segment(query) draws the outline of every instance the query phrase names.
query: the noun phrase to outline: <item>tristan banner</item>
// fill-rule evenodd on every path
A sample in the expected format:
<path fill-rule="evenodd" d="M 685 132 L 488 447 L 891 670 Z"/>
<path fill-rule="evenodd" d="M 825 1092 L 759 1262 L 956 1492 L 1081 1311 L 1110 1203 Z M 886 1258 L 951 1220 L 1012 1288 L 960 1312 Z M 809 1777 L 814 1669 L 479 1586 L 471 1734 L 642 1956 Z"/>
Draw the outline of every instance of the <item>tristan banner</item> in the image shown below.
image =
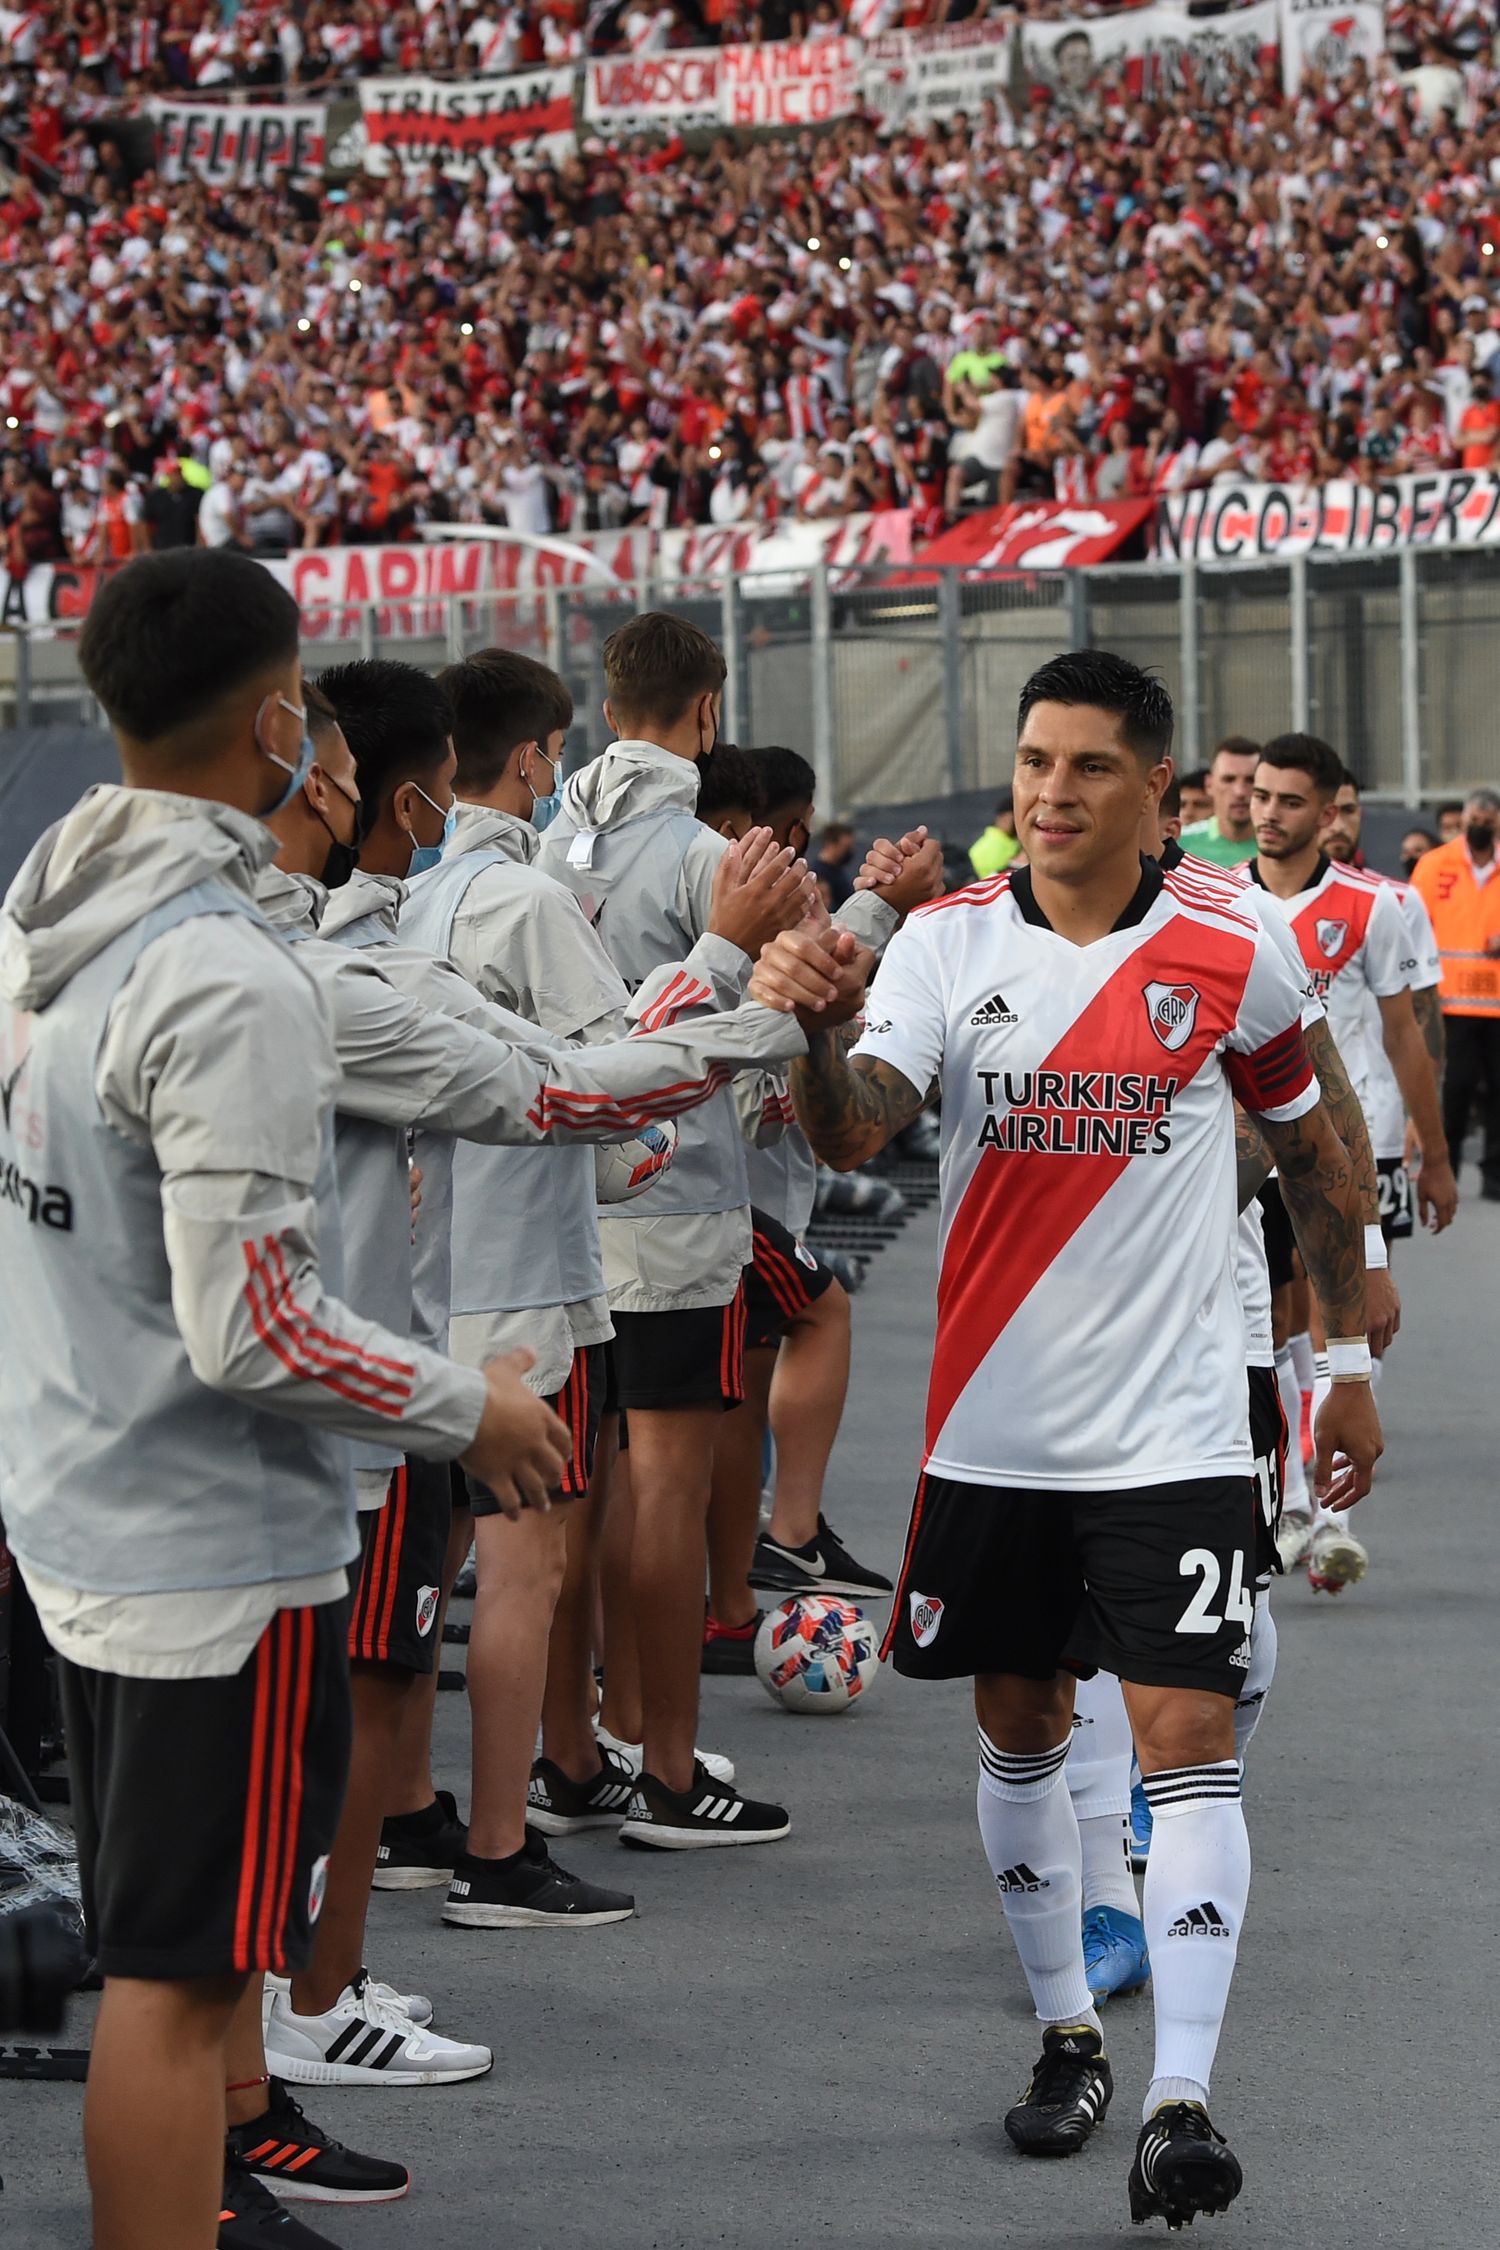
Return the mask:
<path fill-rule="evenodd" d="M 382 175 L 395 165 L 406 171 L 423 171 L 435 162 L 452 171 L 497 162 L 519 147 L 560 155 L 573 147 L 573 70 L 564 68 L 535 70 L 466 82 L 446 82 L 424 76 L 361 78 L 358 91 L 367 141 L 366 170 Z"/>
<path fill-rule="evenodd" d="M 163 180 L 177 182 L 192 177 L 217 186 L 267 182 L 288 175 L 319 175 L 325 170 L 327 110 L 324 105 L 239 105 L 153 100 L 148 108 L 157 136 L 157 167 Z"/>
<path fill-rule="evenodd" d="M 1222 481 L 1204 490 L 1171 496 L 1158 503 L 1154 548 L 1157 557 L 1218 561 L 1280 560 L 1296 555 L 1378 554 L 1406 549 L 1500 546 L 1500 473 L 1486 469 L 1405 475 L 1372 488 L 1341 478 L 1313 488 Z"/>

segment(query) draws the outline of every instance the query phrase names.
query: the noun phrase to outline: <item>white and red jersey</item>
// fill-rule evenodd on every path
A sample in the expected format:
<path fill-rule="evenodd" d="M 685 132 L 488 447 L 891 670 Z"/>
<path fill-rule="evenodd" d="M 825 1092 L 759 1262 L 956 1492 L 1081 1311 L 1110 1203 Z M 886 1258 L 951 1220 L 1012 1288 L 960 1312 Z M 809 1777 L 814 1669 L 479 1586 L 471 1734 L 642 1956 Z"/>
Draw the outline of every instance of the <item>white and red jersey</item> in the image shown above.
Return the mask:
<path fill-rule="evenodd" d="M 1367 993 L 1365 1024 L 1370 1067 L 1369 1091 L 1364 1104 L 1376 1161 L 1399 1158 L 1404 1151 L 1406 1114 L 1404 1099 L 1383 1045 L 1383 1027 L 1376 999 Z M 1407 985 L 1414 991 L 1438 988 L 1441 982 L 1441 959 L 1427 907 L 1414 886 L 1382 875 L 1375 877 L 1397 897 L 1409 939 Z"/>
<path fill-rule="evenodd" d="M 1321 854 L 1306 888 L 1281 902 L 1313 982 L 1326 1007 L 1331 1029 L 1356 1096 L 1370 1122 L 1370 1094 L 1374 1074 L 1368 1021 L 1378 1002 L 1408 988 L 1415 962 L 1402 913 L 1392 886 L 1367 871 L 1334 864 Z M 1249 880 L 1259 883 L 1258 861 L 1246 863 Z"/>
<path fill-rule="evenodd" d="M 929 1469 L 964 1483 L 1089 1492 L 1251 1471 L 1243 1325 L 1235 1288 L 1236 1178 L 1232 1099 L 1272 1121 L 1299 1117 L 1319 1099 L 1302 1032 L 1303 983 L 1249 910 L 1147 864 L 1135 899 L 1113 932 L 1085 948 L 1057 935 L 1036 908 L 1029 869 L 1015 870 L 917 911 L 890 945 L 872 991 L 859 1051 L 888 1063 L 924 1093 L 935 1079 L 942 1085 L 942 1249 L 925 1449 Z"/>

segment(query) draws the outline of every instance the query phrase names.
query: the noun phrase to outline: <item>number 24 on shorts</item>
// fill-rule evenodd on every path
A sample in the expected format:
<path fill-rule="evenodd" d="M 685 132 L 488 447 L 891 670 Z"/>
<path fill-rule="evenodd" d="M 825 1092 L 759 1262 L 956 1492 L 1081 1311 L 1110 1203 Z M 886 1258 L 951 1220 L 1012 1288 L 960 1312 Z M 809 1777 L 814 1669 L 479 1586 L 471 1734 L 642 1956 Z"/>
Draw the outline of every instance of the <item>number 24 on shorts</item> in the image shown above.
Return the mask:
<path fill-rule="evenodd" d="M 1229 1584 L 1222 1614 L 1216 1614 L 1213 1605 L 1221 1587 L 1222 1571 L 1219 1559 L 1210 1549 L 1198 1547 L 1186 1551 L 1179 1562 L 1179 1575 L 1199 1578 L 1199 1583 L 1174 1629 L 1179 1633 L 1214 1634 L 1226 1623 L 1236 1625 L 1248 1634 L 1254 1621 L 1253 1597 L 1244 1580 L 1245 1555 L 1238 1549 L 1233 1552 Z"/>

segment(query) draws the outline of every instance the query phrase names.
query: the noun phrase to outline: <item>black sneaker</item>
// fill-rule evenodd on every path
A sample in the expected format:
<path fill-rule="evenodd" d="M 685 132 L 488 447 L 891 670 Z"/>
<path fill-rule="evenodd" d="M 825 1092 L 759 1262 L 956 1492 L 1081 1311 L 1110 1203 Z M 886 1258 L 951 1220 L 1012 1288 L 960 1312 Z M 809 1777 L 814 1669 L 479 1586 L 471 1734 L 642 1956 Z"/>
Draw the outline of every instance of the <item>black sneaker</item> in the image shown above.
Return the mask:
<path fill-rule="evenodd" d="M 1087 2026 L 1051 2027 L 1043 2033 L 1043 2050 L 1022 2100 L 1006 2114 L 1003 2127 L 1020 2152 L 1038 2156 L 1067 2156 L 1081 2149 L 1105 2114 L 1113 2094 L 1112 2076 L 1099 2034 Z"/>
<path fill-rule="evenodd" d="M 403 2199 L 410 2187 L 410 2175 L 403 2165 L 352 2152 L 307 2117 L 279 2079 L 270 2079 L 268 2110 L 259 2117 L 228 2131 L 225 2147 L 261 2184 L 283 2199 L 346 2203 L 375 2203 Z"/>
<path fill-rule="evenodd" d="M 753 1587 L 782 1594 L 814 1592 L 853 1597 L 889 1597 L 894 1590 L 891 1580 L 854 1559 L 820 1514 L 815 1538 L 800 1548 L 782 1546 L 765 1532 L 758 1539 L 748 1580 Z"/>
<path fill-rule="evenodd" d="M 568 1835 L 623 1822 L 634 1783 L 634 1769 L 622 1756 L 600 1746 L 601 1768 L 587 1783 L 575 1782 L 553 1762 L 541 1756 L 534 1761 L 528 1792 L 526 1818 L 529 1827 L 548 1835 Z"/>
<path fill-rule="evenodd" d="M 550 1857 L 544 1838 L 529 1831 L 521 1851 L 503 1860 L 482 1859 L 466 1853 L 457 1862 L 441 1918 L 451 1926 L 482 1928 L 591 1927 L 625 1920 L 635 1914 L 634 1896 L 596 1886 L 559 1867 Z"/>
<path fill-rule="evenodd" d="M 411 1890 L 445 1885 L 467 1844 L 467 1827 L 459 1818 L 454 1795 L 442 1789 L 424 1812 L 387 1819 L 383 1824 L 372 1887 L 387 1890 Z"/>
<path fill-rule="evenodd" d="M 727 1627 L 710 1615 L 705 1618 L 704 1637 L 700 1668 L 704 1675 L 749 1677 L 755 1674 L 755 1642 L 762 1617 L 758 1611 L 753 1620 L 742 1627 Z"/>
<path fill-rule="evenodd" d="M 305 2226 L 287 2210 L 236 2155 L 226 2152 L 225 2174 L 217 2237 L 218 2250 L 337 2250 L 328 2238 Z"/>
<path fill-rule="evenodd" d="M 1241 2166 L 1198 2102 L 1179 2101 L 1161 2104 L 1141 2129 L 1128 2186 L 1132 2223 L 1139 2224 L 1152 2217 L 1163 2217 L 1170 2232 L 1189 2225 L 1198 2214 L 1223 2214 L 1244 2184 Z"/>
<path fill-rule="evenodd" d="M 695 1761 L 693 1784 L 684 1792 L 673 1792 L 648 1772 L 639 1774 L 619 1840 L 637 1848 L 686 1850 L 766 1843 L 785 1837 L 790 1829 L 789 1813 L 782 1807 L 745 1798 L 732 1785 L 714 1781 L 700 1761 Z"/>

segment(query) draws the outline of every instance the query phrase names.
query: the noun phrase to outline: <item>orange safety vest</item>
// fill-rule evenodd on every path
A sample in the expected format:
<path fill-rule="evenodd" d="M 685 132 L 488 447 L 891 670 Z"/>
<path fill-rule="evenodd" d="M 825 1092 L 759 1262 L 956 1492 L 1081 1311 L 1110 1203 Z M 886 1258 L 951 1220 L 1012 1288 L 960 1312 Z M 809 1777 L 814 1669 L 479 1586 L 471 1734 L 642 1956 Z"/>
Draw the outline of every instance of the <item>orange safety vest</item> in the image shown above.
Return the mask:
<path fill-rule="evenodd" d="M 1412 880 L 1432 919 L 1442 965 L 1440 996 L 1444 1013 L 1500 1018 L 1500 955 L 1487 952 L 1487 942 L 1500 939 L 1500 865 L 1482 886 L 1476 880 L 1466 841 L 1461 836 L 1421 856 L 1413 869 Z"/>

